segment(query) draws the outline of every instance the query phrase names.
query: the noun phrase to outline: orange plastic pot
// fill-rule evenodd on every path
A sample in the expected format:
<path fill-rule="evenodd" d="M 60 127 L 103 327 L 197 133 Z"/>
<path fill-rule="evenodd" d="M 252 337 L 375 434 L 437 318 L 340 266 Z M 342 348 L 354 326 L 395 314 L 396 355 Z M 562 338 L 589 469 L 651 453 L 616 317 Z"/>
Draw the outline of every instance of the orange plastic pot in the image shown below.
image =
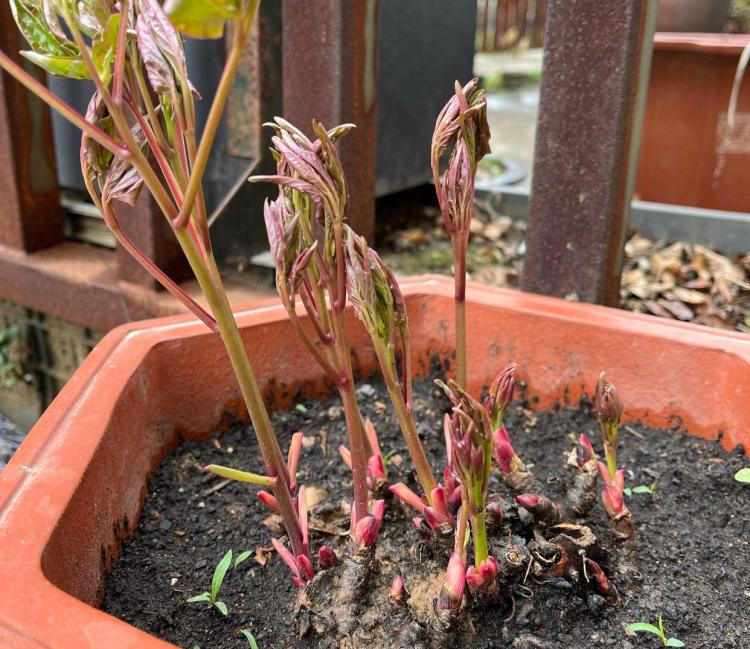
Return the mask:
<path fill-rule="evenodd" d="M 239 411 L 239 394 L 220 341 L 200 324 L 183 316 L 130 324 L 112 331 L 95 349 L 52 404 L 0 476 L 0 647 L 7 649 L 31 648 L 88 649 L 152 649 L 174 647 L 98 610 L 106 571 L 116 553 L 118 539 L 130 533 L 138 520 L 148 477 L 167 448 L 182 434 L 199 436 L 215 428 L 226 410 Z M 679 424 L 692 434 L 714 439 L 721 431 L 725 446 L 750 445 L 750 411 L 747 407 L 747 387 L 750 383 L 750 337 L 618 310 L 474 285 L 468 291 L 470 382 L 479 391 L 509 359 L 519 363 L 519 374 L 537 408 L 561 402 L 576 402 L 583 393 L 592 393 L 597 373 L 604 367 L 624 398 L 627 418 L 658 426 Z M 238 317 L 257 375 L 277 408 L 290 405 L 295 394 L 316 395 L 329 391 L 318 367 L 305 353 L 280 306 L 269 304 L 240 311 Z M 425 374 L 432 356 L 450 351 L 453 339 L 453 287 L 450 279 L 427 277 L 404 281 L 413 335 L 415 368 Z M 359 372 L 367 372 L 376 366 L 365 332 L 357 325 L 352 337 Z"/>

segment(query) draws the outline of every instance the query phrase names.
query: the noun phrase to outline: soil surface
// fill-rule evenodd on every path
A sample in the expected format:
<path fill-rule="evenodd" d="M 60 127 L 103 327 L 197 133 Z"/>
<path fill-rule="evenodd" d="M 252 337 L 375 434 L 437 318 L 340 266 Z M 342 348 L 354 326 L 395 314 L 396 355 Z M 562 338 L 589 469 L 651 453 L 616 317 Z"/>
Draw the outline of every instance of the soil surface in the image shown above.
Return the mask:
<path fill-rule="evenodd" d="M 750 488 L 733 480 L 734 473 L 747 463 L 740 448 L 728 454 L 716 443 L 685 436 L 677 430 L 650 430 L 637 424 L 621 430 L 620 463 L 628 469 L 627 487 L 657 482 L 654 495 L 634 494 L 626 500 L 635 518 L 641 581 L 618 585 L 620 604 L 597 603 L 559 581 L 539 584 L 529 580 L 512 610 L 509 603 L 472 611 L 452 646 L 478 648 L 514 647 L 523 649 L 613 647 L 624 649 L 662 646 L 656 637 L 627 635 L 624 627 L 633 622 L 656 622 L 661 613 L 668 635 L 682 640 L 689 649 L 750 648 Z M 205 443 L 188 440 L 170 452 L 151 479 L 141 521 L 132 537 L 123 542 L 121 555 L 107 580 L 103 610 L 185 649 L 238 649 L 249 646 L 240 631 L 249 628 L 261 649 L 338 646 L 311 613 L 297 610 L 301 595 L 292 585 L 289 571 L 269 545 L 275 523 L 248 486 L 201 473 L 198 467 L 214 462 L 248 470 L 260 470 L 254 433 L 239 423 Z M 298 479 L 318 501 L 311 509 L 312 545 L 314 554 L 323 542 L 343 553 L 350 491 L 349 473 L 335 449 L 346 439 L 343 414 L 338 401 L 301 403 L 293 411 L 276 413 L 271 417 L 284 449 L 291 434 L 301 429 L 305 435 Z M 377 562 L 360 603 L 359 639 L 372 635 L 372 642 L 357 645 L 377 649 L 383 630 L 400 614 L 387 599 L 387 588 L 397 566 L 403 576 L 413 610 L 429 613 L 450 550 L 431 542 L 420 542 L 410 522 L 413 513 L 393 502 L 388 509 L 375 553 Z M 587 433 L 601 453 L 597 423 L 588 404 L 533 414 L 517 402 L 505 419 L 515 448 L 553 495 L 572 474 L 563 464 L 573 434 Z M 414 486 L 408 456 L 384 389 L 375 381 L 359 386 L 363 413 L 374 422 L 384 454 L 392 452 L 388 468 L 391 482 L 404 481 Z M 415 385 L 415 408 L 419 430 L 437 475 L 446 464 L 441 421 L 447 400 L 429 382 Z M 214 568 L 230 547 L 236 555 L 249 549 L 253 554 L 235 570 L 229 570 L 219 596 L 230 609 L 227 617 L 201 603 L 188 604 L 186 600 L 209 589 Z M 586 522 L 605 546 L 610 544 L 610 532 L 599 502 Z M 490 491 L 504 492 L 498 483 Z"/>

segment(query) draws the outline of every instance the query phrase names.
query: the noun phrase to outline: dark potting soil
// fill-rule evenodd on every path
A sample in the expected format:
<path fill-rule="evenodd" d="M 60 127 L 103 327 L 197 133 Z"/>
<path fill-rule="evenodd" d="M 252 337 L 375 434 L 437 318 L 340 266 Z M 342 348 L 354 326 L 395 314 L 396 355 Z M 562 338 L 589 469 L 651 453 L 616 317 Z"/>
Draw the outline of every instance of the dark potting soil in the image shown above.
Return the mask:
<path fill-rule="evenodd" d="M 641 581 L 619 586 L 620 604 L 595 603 L 561 581 L 537 584 L 527 580 L 528 589 L 517 592 L 514 612 L 509 603 L 473 611 L 452 646 L 478 648 L 515 647 L 522 649 L 612 647 L 624 649 L 662 646 L 657 637 L 626 635 L 625 628 L 630 622 L 655 622 L 662 613 L 668 635 L 682 640 L 689 649 L 750 649 L 750 488 L 733 480 L 734 473 L 746 463 L 740 448 L 728 454 L 717 443 L 689 437 L 676 430 L 653 430 L 636 424 L 621 429 L 620 464 L 628 468 L 627 486 L 656 483 L 655 495 L 635 494 L 626 499 L 635 519 Z M 140 522 L 133 536 L 123 542 L 120 556 L 107 579 L 103 609 L 137 627 L 186 649 L 238 649 L 249 646 L 239 630 L 250 629 L 262 649 L 336 647 L 336 640 L 324 631 L 316 616 L 299 605 L 300 592 L 291 585 L 289 570 L 270 548 L 270 537 L 281 535 L 250 487 L 201 473 L 200 467 L 211 462 L 261 472 L 254 435 L 246 426 L 238 425 L 204 443 L 190 440 L 169 452 L 151 479 Z M 420 543 L 410 521 L 414 513 L 395 503 L 389 507 L 377 545 L 377 562 L 358 611 L 357 644 L 338 645 L 396 649 L 399 643 L 382 632 L 399 614 L 388 601 L 387 588 L 397 566 L 401 570 L 413 609 L 427 616 L 439 587 L 449 550 L 433 543 Z M 346 435 L 342 410 L 337 400 L 304 403 L 293 410 L 271 416 L 283 449 L 296 430 L 305 435 L 298 479 L 319 502 L 311 507 L 312 553 L 324 542 L 341 552 L 345 548 L 350 492 L 349 472 L 335 451 Z M 572 474 L 563 461 L 574 434 L 587 433 L 600 453 L 598 425 L 587 403 L 533 414 L 516 403 L 505 420 L 516 450 L 553 494 Z M 359 387 L 363 414 L 374 422 L 384 454 L 394 452 L 388 466 L 390 481 L 415 485 L 408 456 L 383 386 L 370 382 Z M 441 420 L 447 401 L 429 382 L 415 385 L 415 410 L 419 432 L 438 476 L 446 463 Z M 250 549 L 254 555 L 228 573 L 219 595 L 229 608 L 228 617 L 202 603 L 187 604 L 186 599 L 210 589 L 214 567 L 230 547 L 235 555 Z M 586 522 L 604 545 L 610 545 L 610 532 L 599 502 Z M 494 485 L 490 490 L 503 492 L 504 486 Z"/>

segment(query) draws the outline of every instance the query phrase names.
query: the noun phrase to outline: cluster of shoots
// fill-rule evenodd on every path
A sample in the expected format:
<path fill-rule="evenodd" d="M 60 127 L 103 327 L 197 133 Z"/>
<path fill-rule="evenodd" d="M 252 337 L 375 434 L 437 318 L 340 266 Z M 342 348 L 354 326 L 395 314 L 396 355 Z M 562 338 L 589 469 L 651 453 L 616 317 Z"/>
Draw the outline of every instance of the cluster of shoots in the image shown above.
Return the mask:
<path fill-rule="evenodd" d="M 280 117 L 270 124 L 277 173 L 250 180 L 275 184 L 279 193 L 263 207 L 279 297 L 294 328 L 342 399 L 348 438 L 338 451 L 351 470 L 352 490 L 350 552 L 363 554 L 375 544 L 385 516 L 386 499 L 378 497 L 387 488 L 416 512 L 414 523 L 421 534 L 454 539 L 436 611 L 439 615 L 460 610 L 466 588 L 475 599 L 494 598 L 501 569 L 489 546 L 487 528 L 500 522 L 505 512 L 498 499 L 488 496 L 494 460 L 500 475 L 516 495 L 515 507 L 525 509 L 545 525 L 553 526 L 570 513 L 581 517 L 588 506 L 586 495 L 596 483 L 596 461 L 589 441 L 582 437 L 578 446 L 576 488 L 565 506 L 548 500 L 530 470 L 514 451 L 502 420 L 513 395 L 516 367 L 512 362 L 499 373 L 483 401 L 468 393 L 466 310 L 466 256 L 472 216 L 477 164 L 490 149 L 485 97 L 476 79 L 456 89 L 437 119 L 431 150 L 431 162 L 439 204 L 452 245 L 455 277 L 456 378 L 439 383 L 451 404 L 443 421 L 448 463 L 438 484 L 420 440 L 414 416 L 410 343 L 406 301 L 394 276 L 367 242 L 348 226 L 348 184 L 335 144 L 355 127 L 351 123 L 328 128 L 314 120 L 310 136 Z M 134 0 L 78 2 L 74 0 L 12 0 L 14 16 L 31 49 L 22 55 L 52 74 L 92 80 L 96 89 L 85 115 L 80 115 L 4 53 L 0 53 L 0 66 L 82 130 L 81 169 L 91 198 L 121 245 L 223 341 L 256 434 L 264 466 L 264 474 L 210 464 L 206 470 L 227 478 L 261 486 L 257 497 L 283 521 L 287 540 L 273 539 L 273 547 L 290 569 L 295 586 L 305 587 L 316 575 L 309 535 L 307 491 L 297 480 L 303 433 L 293 435 L 286 457 L 282 454 L 248 356 L 237 327 L 212 250 L 201 181 L 231 85 L 258 9 L 258 0 L 213 0 L 209 2 Z M 345 311 L 348 302 L 369 334 L 422 494 L 401 483 L 389 486 L 385 462 L 373 425 L 362 418 L 357 398 Z M 176 284 L 121 230 L 116 204 L 134 204 L 143 188 L 150 192 L 174 232 L 208 304 L 206 310 Z M 624 504 L 624 472 L 617 468 L 616 448 L 622 405 L 613 386 L 600 377 L 595 404 L 601 422 L 606 462 L 597 464 L 605 483 L 602 499 L 618 539 L 632 538 L 632 518 Z M 183 37 L 216 38 L 229 34 L 225 65 L 200 142 L 196 138 L 195 103 L 198 93 L 188 78 Z M 217 567 L 211 589 L 190 601 L 204 601 L 226 614 L 218 592 L 233 559 L 230 551 Z M 587 580 L 593 580 L 604 594 L 610 586 L 600 565 L 588 557 L 581 563 Z M 317 552 L 318 569 L 329 569 L 339 561 L 335 550 L 323 545 Z M 391 586 L 390 600 L 402 606 L 408 595 L 399 575 Z"/>

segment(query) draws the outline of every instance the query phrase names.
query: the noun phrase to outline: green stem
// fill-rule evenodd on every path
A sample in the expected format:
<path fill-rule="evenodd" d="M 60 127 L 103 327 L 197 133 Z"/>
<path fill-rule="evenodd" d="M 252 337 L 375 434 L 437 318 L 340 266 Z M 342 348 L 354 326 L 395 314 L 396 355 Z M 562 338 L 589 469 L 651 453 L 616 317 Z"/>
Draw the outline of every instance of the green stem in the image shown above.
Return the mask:
<path fill-rule="evenodd" d="M 466 276 L 466 244 L 457 237 L 452 237 L 452 249 L 454 261 L 454 290 L 455 312 L 455 340 L 457 371 L 457 382 L 464 390 L 468 389 L 467 384 L 467 373 L 466 308 L 465 294 Z"/>
<path fill-rule="evenodd" d="M 48 88 L 33 77 L 4 53 L 0 51 L 0 66 L 29 90 L 75 126 L 113 154 L 127 160 L 131 156 L 131 152 L 88 121 L 74 109 L 51 92 Z"/>
<path fill-rule="evenodd" d="M 271 426 L 269 416 L 225 292 L 220 277 L 213 277 L 206 265 L 200 250 L 185 229 L 175 229 L 175 233 L 214 315 L 253 425 L 264 461 L 267 474 L 272 477 L 280 476 L 274 490 L 295 556 L 306 553 L 304 547 L 298 519 L 289 488 L 289 477 L 286 464 Z"/>
<path fill-rule="evenodd" d="M 429 463 L 418 435 L 413 417 L 409 411 L 396 375 L 395 361 L 393 350 L 387 350 L 381 344 L 377 344 L 375 336 L 374 338 L 376 352 L 391 400 L 418 477 L 424 493 L 430 506 L 432 491 L 437 485 Z"/>
<path fill-rule="evenodd" d="M 485 523 L 484 508 L 479 513 L 473 513 L 471 517 L 472 535 L 474 546 L 474 551 L 475 565 L 478 568 L 482 562 L 488 558 L 488 549 L 487 536 Z"/>
<path fill-rule="evenodd" d="M 364 429 L 362 417 L 358 406 L 351 363 L 351 355 L 343 324 L 343 311 L 334 310 L 332 316 L 334 331 L 334 345 L 337 351 L 338 361 L 338 367 L 342 374 L 343 381 L 338 386 L 344 409 L 347 428 L 349 445 L 352 458 L 352 481 L 354 501 L 354 513 L 353 520 L 355 524 L 368 513 L 367 505 L 368 499 L 367 476 L 367 454 L 366 435 Z"/>
<path fill-rule="evenodd" d="M 245 45 L 258 9 L 259 0 L 251 0 L 242 24 L 238 22 L 234 24 L 236 30 L 215 95 L 203 132 L 196 156 L 194 161 L 188 186 L 185 193 L 185 199 L 177 221 L 177 225 L 184 225 L 190 217 L 198 193 L 209 156 L 236 71 L 240 63 Z"/>

